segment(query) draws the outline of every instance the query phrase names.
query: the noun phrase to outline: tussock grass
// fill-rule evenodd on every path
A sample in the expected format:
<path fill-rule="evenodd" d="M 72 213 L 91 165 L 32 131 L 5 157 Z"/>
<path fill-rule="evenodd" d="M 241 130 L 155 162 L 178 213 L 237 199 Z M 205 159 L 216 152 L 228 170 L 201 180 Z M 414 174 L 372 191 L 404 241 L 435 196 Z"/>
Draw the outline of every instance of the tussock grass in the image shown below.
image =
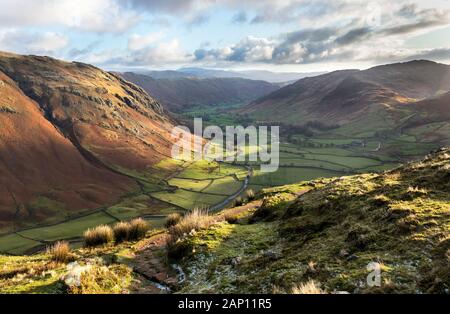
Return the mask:
<path fill-rule="evenodd" d="M 326 292 L 325 291 L 321 289 L 320 284 L 319 284 L 313 280 L 298 285 L 293 287 L 291 291 L 292 294 L 326 294 Z"/>
<path fill-rule="evenodd" d="M 193 250 L 189 243 L 183 243 L 186 241 L 180 241 L 189 235 L 194 233 L 197 231 L 209 228 L 213 224 L 215 223 L 218 218 L 210 215 L 207 210 L 199 209 L 195 209 L 188 213 L 181 219 L 179 223 L 169 228 L 169 237 L 167 243 L 168 257 L 177 259 L 181 258 Z"/>
<path fill-rule="evenodd" d="M 131 227 L 130 223 L 126 222 L 120 222 L 113 226 L 113 228 L 114 238 L 116 243 L 120 243 L 128 240 L 131 228 Z"/>
<path fill-rule="evenodd" d="M 194 230 L 195 231 L 208 228 L 210 226 L 214 223 L 214 217 L 210 216 L 207 210 L 199 209 L 197 208 L 188 213 L 181 219 L 179 223 L 169 229 L 169 233 L 171 237 L 175 239 L 175 241 L 190 233 Z"/>
<path fill-rule="evenodd" d="M 84 234 L 84 239 L 86 248 L 87 247 L 93 247 L 107 244 L 113 241 L 114 239 L 114 233 L 111 227 L 106 225 L 102 225 L 96 227 L 92 229 L 88 229 Z"/>
<path fill-rule="evenodd" d="M 128 240 L 133 241 L 141 239 L 145 237 L 148 230 L 149 230 L 149 226 L 148 224 L 145 220 L 141 218 L 137 218 L 129 222 L 130 226 Z"/>
<path fill-rule="evenodd" d="M 47 248 L 46 252 L 50 255 L 52 260 L 59 263 L 63 263 L 67 262 L 70 258 L 70 247 L 68 242 L 64 241 L 60 241 L 48 247 Z"/>
<path fill-rule="evenodd" d="M 169 215 L 168 215 L 165 222 L 165 227 L 168 228 L 169 228 L 176 225 L 177 224 L 181 221 L 183 217 L 178 213 L 174 213 Z"/>
<path fill-rule="evenodd" d="M 245 202 L 243 198 L 242 197 L 238 197 L 234 200 L 233 204 L 233 208 L 234 207 L 242 206 Z"/>
<path fill-rule="evenodd" d="M 252 189 L 250 189 L 246 191 L 246 196 L 248 200 L 248 201 L 252 201 L 255 200 L 256 196 L 254 190 Z"/>

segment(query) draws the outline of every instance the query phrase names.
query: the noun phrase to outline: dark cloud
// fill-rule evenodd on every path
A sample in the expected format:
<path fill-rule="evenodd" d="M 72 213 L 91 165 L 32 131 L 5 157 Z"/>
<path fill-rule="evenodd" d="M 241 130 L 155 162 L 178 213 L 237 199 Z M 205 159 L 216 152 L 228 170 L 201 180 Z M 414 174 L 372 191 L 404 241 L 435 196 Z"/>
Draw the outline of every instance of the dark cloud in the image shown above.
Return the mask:
<path fill-rule="evenodd" d="M 144 9 L 156 13 L 178 13 L 182 12 L 186 13 L 191 11 L 195 6 L 195 0 L 121 0 L 123 4 L 135 9 Z"/>
<path fill-rule="evenodd" d="M 437 49 L 430 49 L 424 50 L 418 53 L 410 55 L 405 59 L 408 60 L 426 59 L 433 60 L 450 60 L 450 48 L 439 48 Z"/>
<path fill-rule="evenodd" d="M 385 35 L 398 35 L 405 34 L 432 27 L 437 26 L 445 25 L 449 23 L 449 10 L 425 9 L 419 9 L 416 4 L 407 4 L 399 9 L 396 15 L 402 17 L 406 18 L 411 21 L 404 24 L 391 27 L 384 29 L 382 33 Z"/>
<path fill-rule="evenodd" d="M 367 27 L 361 27 L 363 28 L 359 28 L 351 30 L 345 34 L 339 37 L 335 40 L 335 43 L 339 45 L 348 45 L 366 39 L 370 36 L 372 32 L 371 28 Z"/>
<path fill-rule="evenodd" d="M 401 25 L 396 26 L 385 29 L 381 31 L 382 34 L 390 36 L 391 35 L 399 35 L 406 34 L 431 27 L 443 25 L 447 24 L 448 21 L 444 20 L 423 20 L 417 22 Z"/>
<path fill-rule="evenodd" d="M 407 4 L 406 4 L 401 7 L 396 14 L 399 16 L 408 18 L 415 17 L 418 8 L 417 4 L 411 3 Z"/>
<path fill-rule="evenodd" d="M 80 49 L 76 48 L 72 48 L 68 53 L 68 56 L 72 59 L 77 59 L 77 58 L 85 56 L 95 51 L 95 50 L 99 45 L 102 42 L 98 41 L 94 41 L 85 47 Z"/>
<path fill-rule="evenodd" d="M 323 27 L 325 28 L 307 29 L 289 33 L 285 34 L 286 42 L 290 43 L 307 42 L 320 42 L 329 40 L 333 36 L 338 32 L 338 30 L 330 27 Z"/>
<path fill-rule="evenodd" d="M 210 18 L 210 16 L 206 14 L 199 14 L 197 15 L 196 15 L 191 18 L 189 18 L 187 22 L 188 26 L 200 26 L 208 22 Z"/>

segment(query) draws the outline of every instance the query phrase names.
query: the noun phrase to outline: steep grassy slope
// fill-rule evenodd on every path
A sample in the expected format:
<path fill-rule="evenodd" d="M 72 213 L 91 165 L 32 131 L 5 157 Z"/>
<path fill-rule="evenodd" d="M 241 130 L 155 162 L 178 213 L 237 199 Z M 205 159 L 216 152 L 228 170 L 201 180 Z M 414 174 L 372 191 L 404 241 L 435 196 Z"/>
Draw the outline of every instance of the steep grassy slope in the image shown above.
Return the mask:
<path fill-rule="evenodd" d="M 206 78 L 202 79 L 196 78 L 156 79 L 149 76 L 129 72 L 121 74 L 125 79 L 140 86 L 153 96 L 170 110 L 176 112 L 180 111 L 195 105 L 206 105 L 229 104 L 247 103 L 276 90 L 277 86 L 264 81 L 258 81 L 239 78 Z"/>
<path fill-rule="evenodd" d="M 165 114 L 161 106 L 142 89 L 116 76 L 86 64 L 64 62 L 45 57 L 23 56 L 0 52 L 0 92 L 1 96 L 0 117 L 2 128 L 0 135 L 0 229 L 2 233 L 50 218 L 51 222 L 64 220 L 73 212 L 92 209 L 111 205 L 127 193 L 138 188 L 135 177 L 149 181 L 153 175 L 158 182 L 158 175 L 168 172 L 178 165 L 157 166 L 166 159 L 170 158 L 172 122 Z"/>
<path fill-rule="evenodd" d="M 448 267 L 450 258 L 450 149 L 429 156 L 424 160 L 379 175 L 369 174 L 315 181 L 263 191 L 263 203 L 255 212 L 233 224 L 223 222 L 178 242 L 174 249 L 189 253 L 180 261 L 187 274 L 187 284 L 182 288 L 182 292 L 240 293 L 257 292 L 291 292 L 292 287 L 313 280 L 328 292 L 344 291 L 352 293 L 449 293 L 450 283 L 450 272 Z M 372 262 L 381 269 L 381 286 L 369 287 L 365 280 L 371 271 L 366 268 Z"/>

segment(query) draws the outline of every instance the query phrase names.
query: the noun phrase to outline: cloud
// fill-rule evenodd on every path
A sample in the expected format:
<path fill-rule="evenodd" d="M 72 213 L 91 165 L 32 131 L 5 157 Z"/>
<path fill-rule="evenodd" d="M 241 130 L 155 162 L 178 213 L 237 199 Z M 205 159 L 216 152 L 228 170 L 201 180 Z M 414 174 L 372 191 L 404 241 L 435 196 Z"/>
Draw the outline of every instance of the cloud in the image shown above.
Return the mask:
<path fill-rule="evenodd" d="M 147 10 L 151 12 L 168 13 L 176 14 L 181 13 L 188 13 L 192 10 L 199 7 L 201 3 L 206 1 L 186 0 L 150 0 L 152 1 L 144 0 L 123 0 L 126 4 L 134 8 Z"/>
<path fill-rule="evenodd" d="M 103 65 L 119 67 L 130 67 L 157 66 L 171 64 L 177 64 L 191 61 L 192 57 L 188 54 L 184 52 L 178 39 L 175 38 L 170 40 L 152 43 L 148 46 L 136 50 L 118 51 L 111 50 L 93 54 L 86 59 L 90 62 L 100 65 Z"/>
<path fill-rule="evenodd" d="M 223 61 L 242 62 L 267 62 L 272 58 L 272 54 L 275 47 L 275 43 L 267 39 L 248 36 L 235 45 L 218 49 L 198 49 L 194 52 L 194 56 L 197 61 L 219 60 Z"/>
<path fill-rule="evenodd" d="M 156 32 L 154 33 L 150 33 L 146 35 L 133 34 L 129 37 L 128 42 L 128 50 L 133 51 L 140 50 L 156 42 L 163 37 L 164 33 L 162 32 Z"/>
<path fill-rule="evenodd" d="M 233 15 L 232 19 L 232 23 L 239 24 L 241 24 L 247 22 L 248 19 L 247 14 L 245 11 L 240 11 Z"/>
<path fill-rule="evenodd" d="M 69 39 L 63 35 L 57 33 L 51 32 L 38 33 L 19 30 L 14 30 L 0 31 L 0 45 L 2 49 L 26 54 L 47 54 L 54 55 L 62 49 L 67 47 L 69 43 Z"/>
<path fill-rule="evenodd" d="M 58 25 L 84 31 L 102 33 L 116 33 L 123 32 L 136 24 L 140 18 L 136 12 L 125 10 L 116 0 L 98 0 L 94 1 L 88 0 L 37 0 L 33 1 L 25 0 L 17 0 L 13 1 L 0 1 L 0 25 L 11 27 L 46 26 L 53 26 Z"/>
<path fill-rule="evenodd" d="M 335 41 L 338 45 L 348 45 L 365 39 L 369 37 L 371 33 L 371 29 L 368 27 L 360 27 L 362 28 L 357 28 L 351 30 L 345 34 L 337 38 Z"/>
<path fill-rule="evenodd" d="M 94 50 L 98 47 L 101 42 L 102 41 L 97 40 L 89 44 L 85 47 L 80 49 L 76 48 L 72 48 L 68 53 L 69 58 L 72 59 L 76 59 L 84 57 L 94 52 Z"/>
<path fill-rule="evenodd" d="M 198 49 L 194 54 L 197 61 L 208 60 L 235 62 L 256 62 L 278 64 L 303 64 L 319 62 L 366 60 L 370 59 L 371 51 L 377 50 L 377 55 L 382 58 L 389 55 L 396 58 L 414 54 L 418 51 L 410 50 L 404 50 L 400 52 L 406 37 L 449 24 L 449 10 L 427 9 L 421 9 L 416 5 L 398 5 L 390 7 L 388 11 L 381 11 L 378 3 L 363 6 L 361 0 L 358 6 L 354 6 L 357 1 L 345 2 L 337 0 L 331 7 L 334 11 L 322 6 L 323 2 L 302 1 L 304 11 L 295 10 L 291 2 L 263 15 L 257 15 L 250 23 L 259 23 L 276 20 L 277 15 L 289 8 L 291 12 L 285 13 L 287 18 L 308 13 L 310 18 L 317 16 L 335 16 L 340 14 L 340 19 L 320 23 L 311 27 L 302 27 L 297 31 L 281 34 L 270 38 L 261 38 L 247 37 L 235 44 L 220 48 Z M 346 11 L 353 7 L 349 12 L 340 12 Z"/>

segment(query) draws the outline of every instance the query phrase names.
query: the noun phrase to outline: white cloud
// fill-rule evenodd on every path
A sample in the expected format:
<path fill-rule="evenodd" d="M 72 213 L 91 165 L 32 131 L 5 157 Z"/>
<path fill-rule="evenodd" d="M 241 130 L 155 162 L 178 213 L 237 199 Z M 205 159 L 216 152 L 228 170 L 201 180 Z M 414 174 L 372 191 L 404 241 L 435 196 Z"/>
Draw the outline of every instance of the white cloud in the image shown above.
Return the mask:
<path fill-rule="evenodd" d="M 164 32 L 155 32 L 157 33 L 152 33 L 145 35 L 133 34 L 129 37 L 128 42 L 128 50 L 133 51 L 140 50 L 147 47 L 152 44 L 156 42 L 164 36 Z"/>
<path fill-rule="evenodd" d="M 9 27 L 44 26 L 48 26 L 59 25 L 85 31 L 98 32 L 109 32 L 113 33 L 122 32 L 134 25 L 139 21 L 139 17 L 134 11 L 126 10 L 116 0 L 79 0 L 75 1 L 71 0 L 16 0 L 14 1 L 0 1 L 0 24 Z"/>
<path fill-rule="evenodd" d="M 171 64 L 178 64 L 192 61 L 192 56 L 184 52 L 178 39 L 174 37 L 173 39 L 159 42 L 155 42 L 147 46 L 140 49 L 134 50 L 133 49 L 124 51 L 116 50 L 109 50 L 98 52 L 92 52 L 84 58 L 85 62 L 91 63 L 99 65 L 117 68 L 124 67 L 160 66 Z"/>
<path fill-rule="evenodd" d="M 69 43 L 69 39 L 63 35 L 57 33 L 51 32 L 38 33 L 19 30 L 8 30 L 4 31 L 0 31 L 0 46 L 2 49 L 21 53 L 44 54 L 54 55 L 60 50 L 67 47 Z"/>
<path fill-rule="evenodd" d="M 175 38 L 169 41 L 159 43 L 134 52 L 129 55 L 126 61 L 128 64 L 141 65 L 159 64 L 170 63 L 176 63 L 185 62 L 188 60 L 188 56 L 184 53 L 181 47 L 179 40 Z"/>

